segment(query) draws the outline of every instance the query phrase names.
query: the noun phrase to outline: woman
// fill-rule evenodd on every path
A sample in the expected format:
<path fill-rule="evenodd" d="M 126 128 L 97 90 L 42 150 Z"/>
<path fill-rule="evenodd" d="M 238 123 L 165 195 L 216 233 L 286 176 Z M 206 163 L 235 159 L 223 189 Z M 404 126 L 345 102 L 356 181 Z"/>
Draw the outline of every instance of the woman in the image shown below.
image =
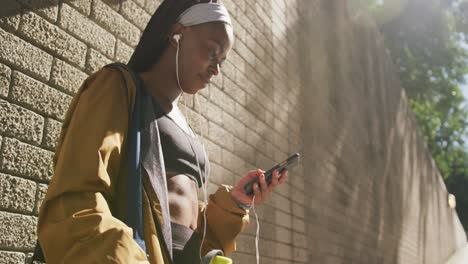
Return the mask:
<path fill-rule="evenodd" d="M 220 67 L 233 45 L 233 29 L 226 9 L 218 3 L 189 0 L 164 0 L 156 11 L 147 26 L 127 68 L 105 67 L 88 78 L 73 100 L 64 123 L 54 159 L 55 171 L 39 214 L 38 235 L 47 263 L 195 263 L 210 250 L 219 249 L 228 254 L 235 250 L 235 238 L 248 222 L 248 207 L 253 201 L 255 205 L 262 203 L 274 188 L 285 181 L 286 172 L 279 177 L 275 171 L 272 184 L 266 185 L 262 169 L 247 172 L 234 187 L 222 186 L 211 196 L 206 206 L 199 206 L 196 188 L 205 186 L 209 165 L 202 143 L 191 129 L 177 105 L 181 93 L 195 94 L 206 86 L 212 77 L 219 73 Z M 141 142 L 141 154 L 136 167 L 136 175 L 142 179 L 136 182 L 137 189 L 130 188 L 135 182 L 129 160 L 133 157 L 131 138 L 136 109 L 141 112 Z M 243 186 L 257 177 L 260 184 L 254 184 L 254 196 L 246 195 Z M 140 91 L 143 99 L 137 99 Z"/>

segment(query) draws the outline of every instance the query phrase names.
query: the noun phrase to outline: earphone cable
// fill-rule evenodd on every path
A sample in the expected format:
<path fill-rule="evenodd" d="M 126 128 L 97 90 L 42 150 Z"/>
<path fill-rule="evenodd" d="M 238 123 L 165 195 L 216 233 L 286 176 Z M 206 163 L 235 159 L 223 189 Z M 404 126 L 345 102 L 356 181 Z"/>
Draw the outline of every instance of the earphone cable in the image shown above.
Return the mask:
<path fill-rule="evenodd" d="M 201 179 L 202 188 L 203 192 L 204 204 L 205 207 L 203 211 L 203 233 L 199 249 L 200 263 L 202 259 L 202 248 L 206 234 L 206 213 L 208 206 L 207 207 L 208 202 L 207 191 L 207 184 L 209 180 L 209 174 L 206 169 L 206 166 L 208 158 L 203 142 L 201 142 L 202 147 L 205 157 L 205 182 Z M 174 37 L 177 43 L 176 58 L 176 73 L 177 83 L 182 95 L 183 91 L 181 87 L 179 76 L 179 65 L 178 60 L 179 62 L 179 37 Z M 201 169 L 199 163 L 199 161 L 192 143 L 190 144 L 196 160 L 199 173 L 200 177 L 202 177 Z M 187 111 L 186 100 L 184 100 L 184 104 L 186 115 L 185 113 L 187 123 L 188 125 L 188 118 Z M 202 138 L 204 137 L 203 133 L 203 129 L 200 129 L 200 133 Z M 197 102 L 199 100 L 194 100 Z"/>

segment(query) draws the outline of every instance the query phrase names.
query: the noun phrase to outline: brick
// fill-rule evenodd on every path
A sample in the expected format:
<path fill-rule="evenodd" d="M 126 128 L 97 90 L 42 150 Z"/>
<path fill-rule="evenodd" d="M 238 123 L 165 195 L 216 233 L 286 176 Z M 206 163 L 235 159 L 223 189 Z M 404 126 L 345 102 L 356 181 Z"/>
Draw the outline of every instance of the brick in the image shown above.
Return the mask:
<path fill-rule="evenodd" d="M 55 149 L 58 139 L 59 138 L 62 125 L 62 123 L 58 121 L 51 119 L 47 119 L 45 129 L 45 135 L 43 141 L 43 145 L 47 148 L 52 150 Z"/>
<path fill-rule="evenodd" d="M 132 1 L 128 0 L 130 1 L 126 1 L 122 2 L 122 6 L 121 11 L 122 15 L 125 17 L 135 25 L 141 30 L 145 28 L 151 17 L 145 10 Z"/>
<path fill-rule="evenodd" d="M 0 30 L 0 43 L 2 43 L 2 47 L 0 50 L 0 61 L 2 61 L 12 65 L 42 80 L 47 81 L 49 78 L 52 62 L 52 56 L 21 39 L 1 29 Z"/>
<path fill-rule="evenodd" d="M 69 4 L 78 10 L 86 16 L 89 16 L 91 11 L 91 4 L 92 0 L 62 0 L 65 2 Z"/>
<path fill-rule="evenodd" d="M 161 3 L 163 1 L 161 0 L 148 0 L 150 1 L 146 1 L 145 8 L 145 9 L 148 13 L 153 14 Z M 142 0 L 138 0 L 136 1 L 140 1 Z"/>
<path fill-rule="evenodd" d="M 236 238 L 236 250 L 234 253 L 238 252 L 255 254 L 255 238 L 252 238 L 252 236 L 247 236 L 245 232 L 243 232 L 237 237 Z M 255 225 L 255 223 L 250 223 L 248 228 L 251 226 Z M 234 263 L 238 263 L 240 262 L 236 262 Z"/>
<path fill-rule="evenodd" d="M 293 215 L 301 218 L 305 218 L 305 208 L 302 206 L 296 203 L 292 203 L 293 207 L 292 206 Z M 299 175 L 295 175 L 293 176 L 297 176 Z"/>
<path fill-rule="evenodd" d="M 88 76 L 86 73 L 75 67 L 61 60 L 56 59 L 54 64 L 52 68 L 51 77 L 51 83 L 54 85 L 59 87 L 65 91 L 68 95 L 74 95 L 78 90 L 84 81 Z"/>
<path fill-rule="evenodd" d="M 38 215 L 40 207 L 45 196 L 48 188 L 48 185 L 44 184 L 38 184 L 37 187 L 37 199 L 34 208 L 34 214 L 37 215 Z"/>
<path fill-rule="evenodd" d="M 91 17 L 95 21 L 129 45 L 135 47 L 139 40 L 141 31 L 135 26 L 129 22 L 114 10 L 102 2 L 100 1 L 93 1 Z"/>
<path fill-rule="evenodd" d="M 209 85 L 211 87 L 215 87 L 221 89 L 222 89 L 223 85 L 223 81 L 224 77 L 221 71 L 221 74 L 216 75 L 211 78 L 211 81 Z"/>
<path fill-rule="evenodd" d="M 210 100 L 216 104 L 223 109 L 223 111 L 233 114 L 235 114 L 235 101 L 228 95 L 216 87 L 212 87 L 212 88 L 210 92 Z"/>
<path fill-rule="evenodd" d="M 234 144 L 234 153 L 238 156 L 247 161 L 251 163 L 254 163 L 255 161 L 256 152 L 254 148 L 242 141 L 236 138 L 235 137 Z"/>
<path fill-rule="evenodd" d="M 235 111 L 237 119 L 238 119 L 248 127 L 250 127 L 253 129 L 255 129 L 257 122 L 257 118 L 242 105 L 236 103 L 235 106 L 236 111 Z"/>
<path fill-rule="evenodd" d="M 13 0 L 6 0 L 2 1 L 2 7 L 0 10 L 0 26 L 10 30 L 17 30 L 20 22 L 21 12 L 21 6 L 17 1 Z"/>
<path fill-rule="evenodd" d="M 91 48 L 87 57 L 86 67 L 85 69 L 88 74 L 92 74 L 100 69 L 104 66 L 111 63 L 112 61 L 97 51 Z"/>
<path fill-rule="evenodd" d="M 290 244 L 292 241 L 292 231 L 283 227 L 276 227 L 275 229 L 276 235 L 275 240 L 283 243 Z"/>
<path fill-rule="evenodd" d="M 205 101 L 207 102 L 203 103 L 203 108 L 202 106 L 203 111 L 202 112 L 205 117 L 211 121 L 219 125 L 219 126 L 223 126 L 223 111 L 221 108 L 214 104 L 209 101 Z"/>
<path fill-rule="evenodd" d="M 291 198 L 293 201 L 302 205 L 304 205 L 306 204 L 306 200 L 303 192 L 299 191 L 294 191 L 292 194 Z"/>
<path fill-rule="evenodd" d="M 250 254 L 252 253 L 246 254 L 242 253 L 238 252 L 239 253 L 234 252 L 232 255 L 233 263 L 256 263 L 256 259 L 255 255 Z"/>
<path fill-rule="evenodd" d="M 39 143 L 42 137 L 42 133 L 44 124 L 44 118 L 41 116 L 31 111 L 21 107 L 0 99 L 0 132 L 8 136 L 13 136 L 19 139 L 35 143 Z"/>
<path fill-rule="evenodd" d="M 13 72 L 13 82 L 11 94 L 10 98 L 19 104 L 32 109 L 42 114 L 53 117 L 60 120 L 63 119 L 67 109 L 71 101 L 72 97 L 65 94 L 31 78 L 19 72 Z"/>
<path fill-rule="evenodd" d="M 146 0 L 133 0 L 135 3 L 141 7 L 145 7 L 146 3 Z M 150 0 L 153 1 L 159 1 L 157 0 Z M 154 13 L 154 10 L 153 11 Z"/>
<path fill-rule="evenodd" d="M 227 59 L 232 65 L 240 71 L 240 72 L 245 73 L 245 60 L 234 50 L 232 50 L 229 54 L 229 55 Z"/>
<path fill-rule="evenodd" d="M 188 108 L 186 112 L 185 109 L 182 105 L 181 110 L 183 110 L 184 115 L 186 113 L 186 118 L 192 128 L 194 129 L 195 133 L 203 137 L 207 137 L 208 133 L 208 120 L 204 117 L 198 113 Z"/>
<path fill-rule="evenodd" d="M 32 181 L 11 176 L 0 173 L 0 208 L 5 209 L 12 210 L 24 213 L 31 213 L 34 207 L 35 198 L 36 190 L 36 183 Z"/>
<path fill-rule="evenodd" d="M 240 12 L 240 11 L 236 5 L 233 0 L 225 0 L 222 2 L 226 9 L 228 10 L 231 17 L 236 17 L 238 12 Z"/>
<path fill-rule="evenodd" d="M 58 24 L 59 26 L 68 31 L 75 37 L 84 42 L 88 44 L 92 47 L 98 50 L 108 57 L 114 57 L 114 50 L 116 39 L 113 35 L 105 30 L 88 18 L 77 11 L 73 8 L 66 4 L 63 4 L 61 10 L 61 17 Z"/>
<path fill-rule="evenodd" d="M 247 35 L 247 31 L 246 30 L 239 22 L 236 18 L 231 18 L 232 24 L 233 22 L 234 33 L 236 41 L 241 41 L 245 43 Z"/>
<path fill-rule="evenodd" d="M 223 124 L 224 128 L 237 137 L 242 140 L 245 140 L 246 134 L 246 129 L 245 125 L 238 120 L 233 117 L 229 114 L 225 112 L 223 112 L 222 121 L 223 119 Z"/>
<path fill-rule="evenodd" d="M 179 102 L 178 104 L 181 110 L 183 109 L 184 110 L 183 112 L 185 113 L 185 107 L 189 108 L 194 109 L 194 96 L 182 96 L 179 98 Z"/>
<path fill-rule="evenodd" d="M 234 142 L 233 144 L 234 139 L 232 135 L 228 133 L 228 132 L 218 125 L 210 121 L 208 124 L 208 138 L 217 144 L 227 149 L 232 151 Z"/>
<path fill-rule="evenodd" d="M 53 23 L 57 21 L 58 11 L 58 0 L 18 0 L 21 2 L 36 12 L 36 13 L 45 18 Z"/>
<path fill-rule="evenodd" d="M 53 173 L 52 159 L 53 161 L 53 152 L 44 150 L 21 142 L 15 139 L 5 138 L 3 145 L 3 152 L 1 158 L 1 165 L 0 169 L 5 172 L 17 175 L 34 178 L 40 180 L 50 180 Z"/>
<path fill-rule="evenodd" d="M 115 60 L 124 63 L 128 63 L 133 53 L 133 48 L 127 45 L 121 41 L 119 40 L 117 40 L 116 49 Z"/>
<path fill-rule="evenodd" d="M 226 94 L 231 98 L 236 101 L 241 105 L 245 105 L 247 96 L 245 91 L 241 89 L 238 85 L 228 78 L 224 78 L 223 85 L 223 89 Z M 235 113 L 235 109 L 234 107 L 234 112 L 232 113 Z"/>
<path fill-rule="evenodd" d="M 230 170 L 234 173 L 239 177 L 245 174 L 246 173 L 245 162 L 237 156 L 229 151 L 223 148 L 222 153 L 222 165 L 226 168 Z"/>
<path fill-rule="evenodd" d="M 292 216 L 280 210 L 276 210 L 275 213 L 275 219 L 274 219 L 276 224 L 290 229 L 292 228 Z"/>
<path fill-rule="evenodd" d="M 234 46 L 233 50 L 234 50 L 248 63 L 253 66 L 255 63 L 256 56 L 255 55 L 245 44 L 240 41 L 236 41 L 235 43 L 234 41 Z"/>
<path fill-rule="evenodd" d="M 11 69 L 5 65 L 4 64 L 0 64 L 0 96 L 7 97 L 9 89 L 11 77 Z"/>
<path fill-rule="evenodd" d="M 28 216 L 5 212 L 0 212 L 0 234 L 2 234 L 0 237 L 0 244 L 3 247 L 14 248 L 17 250 L 33 250 L 35 244 L 36 238 L 36 234 L 37 218 L 32 216 Z"/>
<path fill-rule="evenodd" d="M 305 224 L 304 220 L 300 219 L 296 217 L 293 217 L 293 229 L 297 232 L 304 233 L 306 231 L 305 228 Z"/>
<path fill-rule="evenodd" d="M 109 7 L 116 11 L 119 11 L 121 6 L 121 2 L 124 2 L 120 0 L 100 0 L 104 3 Z"/>
<path fill-rule="evenodd" d="M 16 252 L 0 251 L 0 264 L 11 264 L 24 263 L 25 261 L 25 254 L 20 252 Z"/>
<path fill-rule="evenodd" d="M 286 244 L 280 243 L 275 243 L 274 252 L 274 257 L 291 260 L 292 258 L 292 250 L 293 250 L 292 246 Z"/>
<path fill-rule="evenodd" d="M 209 178 L 210 182 L 220 185 L 223 184 L 227 184 L 232 186 L 234 183 L 234 178 L 231 173 L 219 165 L 215 163 L 211 163 L 210 168 L 210 174 Z"/>
<path fill-rule="evenodd" d="M 291 213 L 291 201 L 284 197 L 278 194 L 276 190 L 275 193 L 271 195 L 271 199 L 272 205 L 273 203 L 275 207 L 284 211 L 288 213 Z"/>
<path fill-rule="evenodd" d="M 303 248 L 307 248 L 307 238 L 304 234 L 304 233 L 293 232 L 293 244 L 296 249 L 298 247 Z"/>
<path fill-rule="evenodd" d="M 215 162 L 221 164 L 222 162 L 222 148 L 217 144 L 216 144 L 209 140 L 204 140 L 204 146 L 205 148 L 210 161 L 211 162 Z"/>
<path fill-rule="evenodd" d="M 83 67 L 84 65 L 86 52 L 87 48 L 86 45 L 70 35 L 58 27 L 50 23 L 33 13 L 28 12 L 23 15 L 19 33 L 33 43 L 49 51 L 60 58 Z"/>
<path fill-rule="evenodd" d="M 306 250 L 299 248 L 293 247 L 293 259 L 296 261 L 304 263 L 308 263 L 308 254 L 307 250 Z"/>
<path fill-rule="evenodd" d="M 247 127 L 246 128 L 246 136 L 245 138 L 246 142 L 255 148 L 261 151 L 264 151 L 265 149 L 266 144 L 267 144 L 265 139 L 261 137 L 253 130 Z"/>
<path fill-rule="evenodd" d="M 206 112 L 207 113 L 205 104 L 207 103 L 207 98 L 199 93 L 197 95 L 191 96 L 193 99 L 193 107 L 194 111 L 195 111 L 205 116 L 206 116 Z M 210 88 L 209 86 L 206 88 L 202 90 L 207 90 Z"/>

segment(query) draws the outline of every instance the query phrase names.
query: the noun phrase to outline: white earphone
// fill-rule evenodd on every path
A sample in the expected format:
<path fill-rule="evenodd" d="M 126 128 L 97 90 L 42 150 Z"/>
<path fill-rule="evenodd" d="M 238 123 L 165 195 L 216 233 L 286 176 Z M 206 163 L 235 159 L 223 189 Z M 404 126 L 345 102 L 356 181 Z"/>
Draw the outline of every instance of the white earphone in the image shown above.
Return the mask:
<path fill-rule="evenodd" d="M 183 92 L 181 85 L 180 86 L 179 71 L 178 59 L 179 53 L 179 42 L 181 35 L 182 34 L 174 34 L 173 37 L 174 40 L 176 41 L 177 45 L 175 62 L 176 66 L 176 73 L 177 83 L 181 93 L 182 96 Z"/>

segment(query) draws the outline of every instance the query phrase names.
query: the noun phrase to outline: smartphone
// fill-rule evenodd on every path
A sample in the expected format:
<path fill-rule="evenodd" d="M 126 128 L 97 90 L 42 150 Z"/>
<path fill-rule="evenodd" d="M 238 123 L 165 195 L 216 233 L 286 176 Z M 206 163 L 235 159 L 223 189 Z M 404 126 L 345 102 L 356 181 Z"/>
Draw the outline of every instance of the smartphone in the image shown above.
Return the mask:
<path fill-rule="evenodd" d="M 271 184 L 273 171 L 278 168 L 278 176 L 280 176 L 283 171 L 291 168 L 298 163 L 299 157 L 300 159 L 300 155 L 299 153 L 295 153 L 282 162 L 276 165 L 264 173 L 267 185 Z M 259 181 L 258 177 L 244 186 L 244 189 L 247 195 L 253 195 L 253 185 Z"/>

